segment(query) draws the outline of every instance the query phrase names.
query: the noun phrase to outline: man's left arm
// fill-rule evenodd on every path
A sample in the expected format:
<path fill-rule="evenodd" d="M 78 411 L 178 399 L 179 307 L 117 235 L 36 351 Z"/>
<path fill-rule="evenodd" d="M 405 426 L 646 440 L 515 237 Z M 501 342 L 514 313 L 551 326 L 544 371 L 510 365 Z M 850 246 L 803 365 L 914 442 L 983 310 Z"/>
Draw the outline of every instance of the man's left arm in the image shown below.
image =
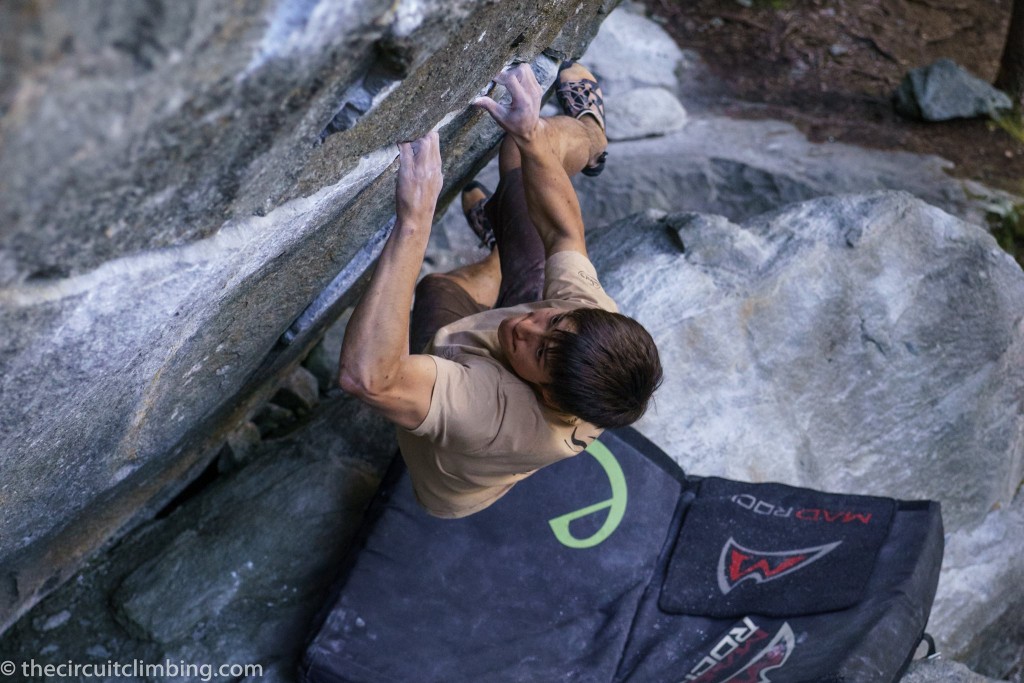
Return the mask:
<path fill-rule="evenodd" d="M 437 132 L 433 132 L 414 142 L 400 144 L 400 164 L 396 194 L 396 225 L 383 250 L 367 290 L 356 307 L 347 326 L 339 363 L 339 383 L 344 391 L 354 395 L 403 428 L 414 429 L 424 420 L 428 412 L 436 375 L 436 366 L 429 356 L 409 353 L 409 316 L 415 285 L 422 263 L 430 233 L 437 198 L 443 181 Z"/>
<path fill-rule="evenodd" d="M 550 130 L 551 123 L 539 116 L 543 92 L 529 64 L 520 64 L 496 76 L 495 82 L 506 87 L 512 99 L 506 106 L 486 96 L 475 99 L 474 104 L 486 110 L 499 125 L 512 137 L 520 153 L 523 184 L 529 216 L 544 246 L 546 258 L 563 251 L 575 251 L 587 256 L 582 214 L 577 196 L 557 150 L 559 134 Z"/>

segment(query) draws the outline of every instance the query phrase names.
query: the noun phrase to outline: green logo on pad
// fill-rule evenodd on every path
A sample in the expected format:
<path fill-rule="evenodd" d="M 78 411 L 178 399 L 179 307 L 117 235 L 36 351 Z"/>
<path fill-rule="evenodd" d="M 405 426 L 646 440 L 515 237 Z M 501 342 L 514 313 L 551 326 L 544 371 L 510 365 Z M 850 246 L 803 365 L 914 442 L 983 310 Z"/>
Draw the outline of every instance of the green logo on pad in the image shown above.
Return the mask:
<path fill-rule="evenodd" d="M 623 472 L 615 456 L 599 440 L 595 440 L 585 451 L 595 458 L 605 471 L 611 486 L 612 496 L 606 500 L 549 520 L 549 524 L 559 542 L 568 547 L 582 549 L 594 547 L 606 540 L 616 529 L 623 519 L 627 503 L 627 486 Z M 603 525 L 592 535 L 581 540 L 573 535 L 570 529 L 570 522 L 599 512 L 607 508 L 609 513 Z"/>

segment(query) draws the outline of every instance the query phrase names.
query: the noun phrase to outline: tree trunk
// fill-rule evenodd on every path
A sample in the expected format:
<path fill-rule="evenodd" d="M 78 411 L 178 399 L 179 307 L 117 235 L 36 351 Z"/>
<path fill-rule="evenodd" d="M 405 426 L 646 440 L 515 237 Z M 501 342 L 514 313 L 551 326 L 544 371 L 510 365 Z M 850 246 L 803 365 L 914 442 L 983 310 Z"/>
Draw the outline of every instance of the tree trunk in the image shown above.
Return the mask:
<path fill-rule="evenodd" d="M 1012 10 L 1011 19 L 997 77 L 995 81 L 995 86 L 1009 94 L 1015 103 L 1020 103 L 1024 94 L 1024 0 L 1014 0 Z"/>

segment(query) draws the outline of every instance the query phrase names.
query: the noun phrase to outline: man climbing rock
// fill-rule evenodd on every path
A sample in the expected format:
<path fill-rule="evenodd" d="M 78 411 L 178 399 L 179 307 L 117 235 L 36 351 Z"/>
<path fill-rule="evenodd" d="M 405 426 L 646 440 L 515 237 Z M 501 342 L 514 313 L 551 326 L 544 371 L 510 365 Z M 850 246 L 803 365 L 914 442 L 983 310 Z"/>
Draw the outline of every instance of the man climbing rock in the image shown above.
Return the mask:
<path fill-rule="evenodd" d="M 463 191 L 463 209 L 471 226 L 491 252 L 479 262 L 446 273 L 427 276 L 415 287 L 443 180 L 437 132 L 410 143 L 402 143 L 396 195 L 397 221 L 367 290 L 348 324 L 340 360 L 339 380 L 343 389 L 364 401 L 397 425 L 399 443 L 418 501 L 435 517 L 462 517 L 484 509 L 537 469 L 582 451 L 605 428 L 625 426 L 641 418 L 663 374 L 653 338 L 639 323 L 616 312 L 616 305 L 604 291 L 587 256 L 581 210 L 569 177 L 581 171 L 594 176 L 603 170 L 606 144 L 602 94 L 592 74 L 580 64 L 566 63 L 559 72 L 557 92 L 563 115 L 539 118 L 542 91 L 529 66 L 521 64 L 494 79 L 512 95 L 507 107 L 486 96 L 476 100 L 507 133 L 499 151 L 500 181 L 492 197 L 476 182 Z M 416 287 L 411 329 L 408 313 Z"/>

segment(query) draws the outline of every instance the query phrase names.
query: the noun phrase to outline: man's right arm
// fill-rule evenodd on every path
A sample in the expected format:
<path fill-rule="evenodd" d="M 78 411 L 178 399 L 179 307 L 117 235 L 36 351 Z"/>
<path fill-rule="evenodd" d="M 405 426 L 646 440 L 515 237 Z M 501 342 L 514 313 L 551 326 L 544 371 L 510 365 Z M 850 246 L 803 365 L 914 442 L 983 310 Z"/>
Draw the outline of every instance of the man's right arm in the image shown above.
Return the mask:
<path fill-rule="evenodd" d="M 546 257 L 561 251 L 577 251 L 587 256 L 584 235 L 584 226 L 577 196 L 554 145 L 555 141 L 550 129 L 550 124 L 539 116 L 542 91 L 530 67 L 524 63 L 497 76 L 495 82 L 506 87 L 513 101 L 506 107 L 487 97 L 480 98 L 474 103 L 489 112 L 495 120 L 514 140 L 521 155 L 523 181 L 529 214 L 545 247 Z"/>
<path fill-rule="evenodd" d="M 436 365 L 430 356 L 409 353 L 409 313 L 416 281 L 427 245 L 437 198 L 443 182 L 438 136 L 434 131 L 418 140 L 400 145 L 400 163 L 396 192 L 396 225 L 383 250 L 366 291 L 354 311 L 347 327 L 339 362 L 339 382 L 343 390 L 357 397 L 403 428 L 415 429 L 428 414 L 436 375 Z"/>

